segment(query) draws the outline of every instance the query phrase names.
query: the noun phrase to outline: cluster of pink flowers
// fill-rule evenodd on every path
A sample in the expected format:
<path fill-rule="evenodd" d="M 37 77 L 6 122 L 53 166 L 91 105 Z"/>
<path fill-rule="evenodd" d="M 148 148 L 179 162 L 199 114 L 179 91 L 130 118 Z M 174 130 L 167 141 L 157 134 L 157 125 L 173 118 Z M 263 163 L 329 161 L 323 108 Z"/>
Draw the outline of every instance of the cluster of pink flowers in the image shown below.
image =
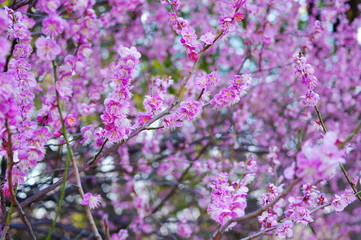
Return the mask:
<path fill-rule="evenodd" d="M 185 48 L 189 59 L 195 61 L 198 59 L 198 53 L 196 50 L 197 46 L 199 49 L 200 45 L 199 42 L 197 40 L 197 36 L 195 31 L 193 27 L 189 26 L 182 28 L 181 33 L 182 38 L 180 40 L 182 44 Z"/>
<path fill-rule="evenodd" d="M 258 218 L 258 220 L 261 224 L 261 228 L 262 230 L 268 228 L 274 227 L 277 226 L 277 220 L 279 217 L 281 213 L 280 208 L 281 210 L 281 205 L 282 204 L 278 203 L 276 204 L 272 208 L 268 208 L 268 210 L 262 213 Z M 263 207 L 264 207 L 273 202 L 279 196 L 280 192 L 280 187 L 275 186 L 274 184 L 270 184 L 268 188 L 268 192 L 261 195 L 258 200 L 259 200 L 259 204 Z"/>
<path fill-rule="evenodd" d="M 0 223 L 0 231 L 3 239 L 42 238 L 44 233 L 34 227 L 36 222 L 54 220 L 48 239 L 61 234 L 71 239 L 79 237 L 72 216 L 85 216 L 89 219 L 81 228 L 82 233 L 112 240 L 173 238 L 203 240 L 212 236 L 212 240 L 250 235 L 283 238 L 306 238 L 299 230 L 310 226 L 315 239 L 344 239 L 360 233 L 361 214 L 357 207 L 351 206 L 360 190 L 359 175 L 361 165 L 350 159 L 359 159 L 361 146 L 360 135 L 361 89 L 359 85 L 361 53 L 357 35 L 361 21 L 357 7 L 347 0 L 329 1 L 279 1 L 248 0 L 196 1 L 166 0 L 155 1 L 139 0 L 17 0 L 0 0 L 0 160 L 1 164 L 0 213 L 8 216 L 7 221 Z M 315 125 L 320 131 L 315 132 L 312 125 L 312 110 L 300 106 L 315 106 L 320 120 Z M 241 220 L 251 218 L 258 222 L 258 229 L 248 229 Z M 70 189 L 75 176 L 79 194 Z M 293 58 L 295 49 L 302 49 L 307 58 L 301 54 Z M 322 117 L 327 121 L 327 128 L 333 130 L 323 135 L 326 130 Z M 60 229 L 58 222 L 67 223 L 69 227 Z M 74 204 L 84 205 L 87 212 L 80 206 L 63 209 Z M 296 84 L 284 80 L 298 77 Z M 337 140 L 338 136 L 348 136 L 344 142 Z M 319 104 L 320 96 L 327 96 L 323 104 Z M 295 102 L 294 94 L 304 95 Z M 26 228 L 16 228 L 21 221 Z"/>
<path fill-rule="evenodd" d="M 192 121 L 199 117 L 202 111 L 202 106 L 201 102 L 197 101 L 194 98 L 190 97 L 185 100 L 181 102 L 179 108 L 178 108 L 168 116 L 163 119 L 165 129 L 166 128 L 174 129 L 174 128 L 183 126 L 183 121 Z"/>
<path fill-rule="evenodd" d="M 312 183 L 321 180 L 327 180 L 334 176 L 336 170 L 340 163 L 345 163 L 344 155 L 344 151 L 339 149 L 337 143 L 337 134 L 334 132 L 327 132 L 324 137 L 322 144 L 315 145 L 308 141 L 304 144 L 301 151 L 297 156 L 297 168 L 296 173 L 297 177 L 303 178 L 305 182 Z"/>
<path fill-rule="evenodd" d="M 19 12 L 14 12 L 10 9 L 0 10 L 0 32 L 6 29 L 8 30 L 9 38 L 16 42 L 13 52 L 14 58 L 10 59 L 7 72 L 0 73 L 0 134 L 0 139 L 8 139 L 8 134 L 11 134 L 12 143 L 3 142 L 0 148 L 0 156 L 6 156 L 6 149 L 8 144 L 12 144 L 12 150 L 15 156 L 13 160 L 16 164 L 12 170 L 12 180 L 13 184 L 23 184 L 26 174 L 40 161 L 45 157 L 45 143 L 53 136 L 45 126 L 38 128 L 36 122 L 32 121 L 32 115 L 34 112 L 34 100 L 35 96 L 34 92 L 38 87 L 28 59 L 32 52 L 31 41 L 31 37 L 29 29 L 34 25 L 34 21 Z M 9 189 L 8 182 L 4 183 L 4 192 L 8 195 Z M 6 180 L 9 177 L 6 173 Z"/>
<path fill-rule="evenodd" d="M 223 225 L 229 220 L 236 217 L 242 217 L 245 213 L 245 209 L 247 205 L 246 197 L 249 189 L 245 186 L 241 186 L 238 182 L 234 182 L 230 185 L 228 180 L 229 176 L 228 173 L 220 172 L 215 178 L 215 180 L 212 185 L 212 202 L 208 206 L 207 211 L 211 218 L 215 221 L 221 225 Z"/>
<path fill-rule="evenodd" d="M 315 71 L 313 67 L 309 64 L 307 64 L 307 59 L 301 54 L 300 54 L 294 58 L 294 62 L 293 66 L 296 70 L 296 75 L 299 80 L 306 86 L 308 90 L 305 94 L 304 96 L 301 96 L 302 100 L 302 103 L 306 106 L 316 106 L 320 98 L 318 94 L 313 91 L 315 87 L 317 84 L 317 78 L 313 75 Z"/>
<path fill-rule="evenodd" d="M 105 100 L 105 111 L 101 117 L 105 126 L 105 132 L 104 136 L 111 142 L 115 142 L 126 139 L 131 130 L 131 125 L 130 121 L 127 117 L 129 110 L 129 100 L 131 96 L 130 87 L 130 82 L 132 79 L 136 69 L 136 67 L 139 62 L 140 54 L 135 47 L 127 48 L 121 45 L 118 49 L 119 58 L 117 64 L 113 65 L 113 68 L 109 74 L 115 89 Z"/>
<path fill-rule="evenodd" d="M 202 110 L 202 106 L 201 103 L 195 100 L 191 97 L 190 97 L 185 100 L 186 101 L 181 102 L 179 108 L 178 107 L 177 112 L 180 116 L 180 118 L 181 120 L 192 121 L 199 116 Z"/>
<path fill-rule="evenodd" d="M 181 17 L 177 17 L 177 15 L 175 12 L 171 12 L 170 14 L 169 12 L 169 21 L 172 25 L 173 28 L 176 33 L 181 35 L 180 43 L 181 41 L 181 43 L 185 48 L 187 55 L 190 60 L 195 61 L 198 59 L 198 55 L 199 55 L 196 49 L 201 47 L 200 43 L 197 40 L 197 35 L 195 29 L 191 26 L 189 25 L 188 21 L 184 19 Z M 179 2 L 176 0 L 170 3 L 167 1 L 163 1 L 161 2 L 165 5 L 172 5 L 172 8 L 176 11 L 179 7 Z M 210 41 L 208 37 L 207 39 L 209 41 Z"/>
<path fill-rule="evenodd" d="M 211 104 L 216 108 L 220 109 L 231 105 L 236 103 L 240 101 L 240 97 L 244 95 L 246 90 L 250 87 L 250 85 L 251 79 L 250 74 L 246 73 L 245 74 L 239 75 L 235 75 L 233 79 L 230 82 L 230 86 L 221 90 L 219 93 L 217 93 L 211 101 Z"/>
<path fill-rule="evenodd" d="M 244 14 L 240 12 L 236 12 L 232 17 L 232 15 L 228 15 L 220 17 L 219 20 L 219 24 L 222 28 L 224 32 L 230 32 L 235 30 L 236 28 L 236 23 L 242 21 L 244 18 Z"/>
<path fill-rule="evenodd" d="M 356 197 L 354 192 L 350 189 L 346 189 L 343 194 L 342 193 L 339 197 L 336 193 L 335 198 L 332 202 L 332 206 L 334 207 L 335 211 L 339 212 L 343 211 L 345 207 L 346 207 L 354 201 L 356 200 Z"/>
<path fill-rule="evenodd" d="M 209 74 L 201 74 L 201 76 L 197 77 L 196 80 L 196 84 L 198 88 L 203 89 L 207 88 L 208 87 L 216 86 L 220 83 L 221 79 L 221 77 L 218 72 L 214 71 L 213 71 Z"/>
<path fill-rule="evenodd" d="M 242 180 L 230 183 L 229 182 L 229 174 L 227 173 L 221 172 L 215 176 L 215 180 L 212 184 L 212 202 L 208 206 L 207 211 L 213 220 L 222 225 L 232 218 L 241 217 L 245 214 L 245 209 L 247 205 L 246 197 L 249 189 L 245 186 L 253 181 L 257 167 L 256 161 L 254 160 L 253 156 L 249 156 L 248 161 L 244 165 L 244 173 Z M 234 224 L 231 224 L 230 227 L 234 226 Z"/>

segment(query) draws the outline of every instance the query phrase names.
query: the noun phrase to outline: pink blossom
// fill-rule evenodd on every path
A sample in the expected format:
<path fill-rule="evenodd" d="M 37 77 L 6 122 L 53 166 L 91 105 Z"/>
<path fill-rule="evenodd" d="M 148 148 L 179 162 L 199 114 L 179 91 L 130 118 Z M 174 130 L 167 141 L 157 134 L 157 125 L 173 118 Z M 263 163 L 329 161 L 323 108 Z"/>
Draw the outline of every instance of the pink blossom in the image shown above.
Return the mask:
<path fill-rule="evenodd" d="M 302 103 L 306 106 L 316 106 L 320 98 L 318 94 L 312 91 L 308 91 L 304 96 L 301 96 L 302 100 Z"/>
<path fill-rule="evenodd" d="M 245 209 L 247 205 L 246 196 L 247 196 L 248 188 L 244 186 L 238 187 L 238 184 L 229 185 L 228 180 L 228 173 L 222 173 L 222 172 L 215 176 L 215 180 L 212 186 L 212 202 L 208 206 L 207 211 L 211 218 L 217 222 L 221 225 L 225 224 L 229 220 L 236 217 L 242 217 L 245 213 Z"/>
<path fill-rule="evenodd" d="M 335 195 L 335 199 L 332 202 L 332 206 L 334 207 L 335 211 L 339 212 L 343 211 L 346 206 L 348 205 L 344 197 L 343 196 Z"/>
<path fill-rule="evenodd" d="M 173 113 L 163 119 L 165 128 L 168 128 L 173 129 L 177 127 L 182 127 L 183 125 L 182 121 L 181 120 L 179 115 L 175 113 Z"/>
<path fill-rule="evenodd" d="M 305 225 L 309 223 L 309 222 L 313 222 L 313 220 L 310 214 L 309 210 L 306 209 L 306 208 L 295 205 L 294 205 L 285 212 L 285 214 L 288 218 L 292 220 L 296 223 L 301 223 Z"/>
<path fill-rule="evenodd" d="M 47 35 L 48 35 L 53 38 L 57 36 L 63 32 L 64 30 L 64 25 L 63 21 L 59 16 L 55 16 L 51 15 L 51 16 L 45 18 L 42 23 L 42 32 Z"/>
<path fill-rule="evenodd" d="M 54 13 L 55 13 L 58 8 L 59 8 L 61 3 L 60 0 L 38 0 L 37 3 L 37 7 L 42 11 L 49 14 Z"/>
<path fill-rule="evenodd" d="M 30 35 L 30 31 L 29 31 L 27 26 L 21 23 L 16 23 L 14 26 L 14 36 L 15 38 L 24 39 L 29 38 Z"/>
<path fill-rule="evenodd" d="M 202 108 L 201 103 L 197 101 L 190 97 L 184 101 L 180 103 L 180 108 L 179 106 L 178 112 L 180 115 L 181 119 L 189 121 L 191 121 L 198 117 L 200 114 L 202 110 Z"/>
<path fill-rule="evenodd" d="M 85 193 L 83 197 L 82 204 L 82 205 L 87 206 L 89 206 L 90 209 L 94 209 L 99 207 L 101 200 L 101 196 L 98 194 L 94 195 L 90 193 Z"/>
<path fill-rule="evenodd" d="M 85 145 L 89 144 L 92 139 L 93 134 L 94 130 L 94 127 L 92 125 L 88 125 L 86 126 L 81 128 L 81 132 L 83 139 L 81 141 L 82 144 Z"/>
<path fill-rule="evenodd" d="M 46 38 L 42 36 L 38 38 L 35 43 L 37 50 L 37 54 L 40 59 L 44 60 L 48 60 L 50 61 L 55 59 L 58 54 L 60 54 L 61 50 L 60 46 L 52 39 L 50 38 Z"/>
<path fill-rule="evenodd" d="M 358 198 L 355 195 L 354 191 L 350 189 L 346 189 L 344 193 L 343 192 L 342 196 L 348 205 L 349 204 L 350 204 L 356 200 Z"/>
<path fill-rule="evenodd" d="M 33 50 L 30 44 L 16 44 L 14 48 L 14 49 L 13 53 L 16 58 L 28 58 Z"/>
<path fill-rule="evenodd" d="M 246 74 L 239 75 L 235 75 L 233 79 L 229 83 L 238 89 L 238 91 L 243 92 L 249 88 L 251 82 L 251 78 L 250 74 L 246 73 Z"/>
<path fill-rule="evenodd" d="M 144 101 L 143 104 L 146 110 L 146 111 L 150 112 L 151 111 L 156 111 L 160 109 L 162 102 L 162 101 L 161 97 L 157 94 L 156 94 L 152 96 L 146 96 Z"/>
<path fill-rule="evenodd" d="M 327 132 L 325 136 L 322 144 L 312 146 L 311 142 L 306 142 L 302 148 L 302 150 L 297 156 L 297 171 L 296 173 L 298 177 L 302 177 L 306 181 L 310 183 L 322 179 L 328 179 L 332 177 L 336 169 L 340 163 L 344 163 L 343 151 L 339 149 L 336 143 L 337 139 L 337 134 L 334 132 Z"/>
<path fill-rule="evenodd" d="M 74 114 L 70 114 L 66 116 L 64 120 L 65 123 L 67 127 L 72 127 L 76 126 L 78 121 L 76 120 L 78 120 L 76 116 Z"/>
<path fill-rule="evenodd" d="M 234 19 L 237 23 L 238 22 L 242 21 L 244 18 L 244 14 L 240 12 L 237 12 L 236 14 L 235 12 Z"/>
<path fill-rule="evenodd" d="M 187 44 L 193 46 L 196 44 L 197 35 L 196 34 L 194 28 L 190 27 L 186 27 L 181 30 L 181 34 L 183 38 L 181 40 L 182 43 Z"/>
<path fill-rule="evenodd" d="M 152 119 L 153 115 L 151 114 L 144 113 L 140 113 L 138 116 L 138 124 L 141 126 L 148 122 L 148 121 Z"/>
<path fill-rule="evenodd" d="M 209 86 L 216 86 L 220 83 L 221 77 L 218 72 L 214 71 L 211 72 L 211 73 L 206 76 L 206 77 L 208 81 Z"/>
<path fill-rule="evenodd" d="M 215 35 L 211 32 L 208 32 L 206 33 L 200 37 L 200 40 L 207 44 L 212 44 L 215 39 Z"/>
<path fill-rule="evenodd" d="M 211 104 L 216 108 L 220 109 L 231 105 L 234 104 L 240 100 L 239 94 L 238 90 L 234 87 L 230 87 L 223 89 L 218 93 L 217 93 L 211 101 Z"/>
<path fill-rule="evenodd" d="M 293 235 L 293 225 L 292 221 L 286 220 L 281 226 L 277 227 L 277 233 L 276 235 L 281 238 L 292 237 Z"/>

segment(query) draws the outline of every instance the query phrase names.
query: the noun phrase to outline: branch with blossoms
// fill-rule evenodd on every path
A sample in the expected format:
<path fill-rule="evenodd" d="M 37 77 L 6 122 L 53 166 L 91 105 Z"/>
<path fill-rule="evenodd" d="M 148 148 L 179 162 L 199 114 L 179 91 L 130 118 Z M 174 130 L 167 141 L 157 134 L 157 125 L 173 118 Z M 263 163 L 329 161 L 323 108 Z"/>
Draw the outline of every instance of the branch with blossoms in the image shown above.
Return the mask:
<path fill-rule="evenodd" d="M 307 225 L 318 239 L 343 239 L 359 233 L 357 226 L 361 216 L 353 204 L 358 195 L 360 165 L 348 160 L 360 157 L 360 92 L 357 76 L 361 75 L 359 64 L 361 57 L 360 44 L 355 37 L 361 20 L 352 0 L 342 4 L 326 5 L 322 2 L 277 1 L 267 4 L 259 0 L 202 1 L 174 0 L 74 1 L 68 0 L 0 1 L 0 139 L 1 179 L 0 223 L 1 238 L 6 240 L 22 238 L 41 239 L 79 238 L 116 240 L 157 238 L 164 239 L 252 239 L 265 235 L 303 239 L 296 229 Z"/>

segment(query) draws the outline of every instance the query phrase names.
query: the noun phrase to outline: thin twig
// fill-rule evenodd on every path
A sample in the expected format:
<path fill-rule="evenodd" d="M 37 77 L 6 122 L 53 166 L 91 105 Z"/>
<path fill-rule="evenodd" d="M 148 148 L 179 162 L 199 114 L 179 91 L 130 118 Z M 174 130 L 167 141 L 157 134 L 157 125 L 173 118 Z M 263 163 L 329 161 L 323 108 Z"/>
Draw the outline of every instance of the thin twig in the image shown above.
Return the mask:
<path fill-rule="evenodd" d="M 70 144 L 67 134 L 67 132 L 60 104 L 60 98 L 59 93 L 56 89 L 57 108 L 60 116 L 60 120 L 62 125 L 63 136 L 66 142 L 68 153 L 72 164 L 73 170 L 74 175 L 76 179 L 76 183 L 78 191 L 82 199 L 84 196 L 84 189 L 83 191 L 80 175 L 75 157 Z M 84 206 L 86 214 L 86 215 L 91 226 L 93 232 L 97 240 L 102 240 L 102 238 L 100 234 L 99 233 L 92 215 L 89 207 L 88 206 Z M 57 78 L 56 65 L 54 59 L 52 62 L 55 84 L 57 80 Z M 62 179 L 66 179 L 68 178 L 64 178 Z"/>
<path fill-rule="evenodd" d="M 321 125 L 325 134 L 327 131 L 327 129 L 324 122 L 319 110 L 317 106 L 318 105 L 315 105 L 315 109 Z"/>
<path fill-rule="evenodd" d="M 343 148 L 346 144 L 350 142 L 354 136 L 358 133 L 361 128 L 361 121 L 358 125 L 351 133 L 346 139 L 346 140 L 339 145 L 339 148 Z"/>

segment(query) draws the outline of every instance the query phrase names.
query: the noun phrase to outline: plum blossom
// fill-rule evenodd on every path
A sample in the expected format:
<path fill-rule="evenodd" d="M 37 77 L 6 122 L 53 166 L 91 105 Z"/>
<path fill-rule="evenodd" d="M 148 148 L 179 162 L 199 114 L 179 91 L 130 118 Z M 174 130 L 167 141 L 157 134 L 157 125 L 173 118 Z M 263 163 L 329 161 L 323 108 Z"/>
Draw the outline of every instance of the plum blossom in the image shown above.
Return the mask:
<path fill-rule="evenodd" d="M 293 235 L 293 225 L 292 221 L 287 220 L 281 224 L 278 228 L 277 226 L 277 231 L 276 235 L 280 238 L 292 237 Z"/>
<path fill-rule="evenodd" d="M 61 50 L 60 46 L 52 39 L 50 38 L 46 38 L 42 36 L 38 38 L 35 43 L 37 50 L 37 54 L 40 59 L 44 60 L 48 60 L 50 61 L 55 59 L 58 54 L 60 54 Z"/>
<path fill-rule="evenodd" d="M 301 96 L 302 102 L 305 106 L 314 106 L 312 107 L 316 106 L 320 98 L 318 94 L 312 91 L 308 91 L 304 96 Z"/>
<path fill-rule="evenodd" d="M 200 115 L 202 108 L 201 103 L 195 100 L 191 97 L 189 97 L 184 101 L 180 103 L 180 106 L 177 112 L 180 114 L 181 119 L 188 121 L 191 121 L 198 117 Z"/>
<path fill-rule="evenodd" d="M 64 23 L 60 16 L 52 16 L 52 15 L 50 16 L 45 18 L 42 23 L 42 32 L 47 35 L 48 35 L 53 38 L 57 36 L 63 32 L 64 30 Z"/>
<path fill-rule="evenodd" d="M 177 127 L 182 127 L 183 125 L 182 121 L 181 120 L 179 115 L 175 113 L 173 113 L 163 119 L 165 128 L 168 128 L 173 129 Z"/>
<path fill-rule="evenodd" d="M 245 209 L 247 205 L 246 197 L 249 189 L 245 186 L 246 182 L 239 184 L 235 182 L 230 185 L 228 180 L 229 174 L 227 173 L 221 172 L 215 176 L 215 180 L 212 184 L 212 202 L 208 206 L 207 211 L 211 218 L 222 226 L 229 220 L 236 217 L 242 217 L 245 213 Z M 231 224 L 230 227 L 234 226 L 234 224 Z"/>
<path fill-rule="evenodd" d="M 343 151 L 338 148 L 337 141 L 337 134 L 334 132 L 327 132 L 324 137 L 322 144 L 317 145 L 313 145 L 309 142 L 306 142 L 302 148 L 301 152 L 297 156 L 297 165 L 298 167 L 296 173 L 297 176 L 303 178 L 307 182 L 312 183 L 316 181 L 324 179 L 327 180 L 331 178 L 334 174 L 339 164 L 345 162 L 343 155 Z"/>
<path fill-rule="evenodd" d="M 200 37 L 200 40 L 205 43 L 208 44 L 212 44 L 215 39 L 215 35 L 211 32 L 208 32 L 206 33 Z"/>
<path fill-rule="evenodd" d="M 89 206 L 90 209 L 94 209 L 99 207 L 101 200 L 101 196 L 98 194 L 94 195 L 91 193 L 85 193 L 83 197 L 82 204 L 82 205 L 87 206 Z"/>

